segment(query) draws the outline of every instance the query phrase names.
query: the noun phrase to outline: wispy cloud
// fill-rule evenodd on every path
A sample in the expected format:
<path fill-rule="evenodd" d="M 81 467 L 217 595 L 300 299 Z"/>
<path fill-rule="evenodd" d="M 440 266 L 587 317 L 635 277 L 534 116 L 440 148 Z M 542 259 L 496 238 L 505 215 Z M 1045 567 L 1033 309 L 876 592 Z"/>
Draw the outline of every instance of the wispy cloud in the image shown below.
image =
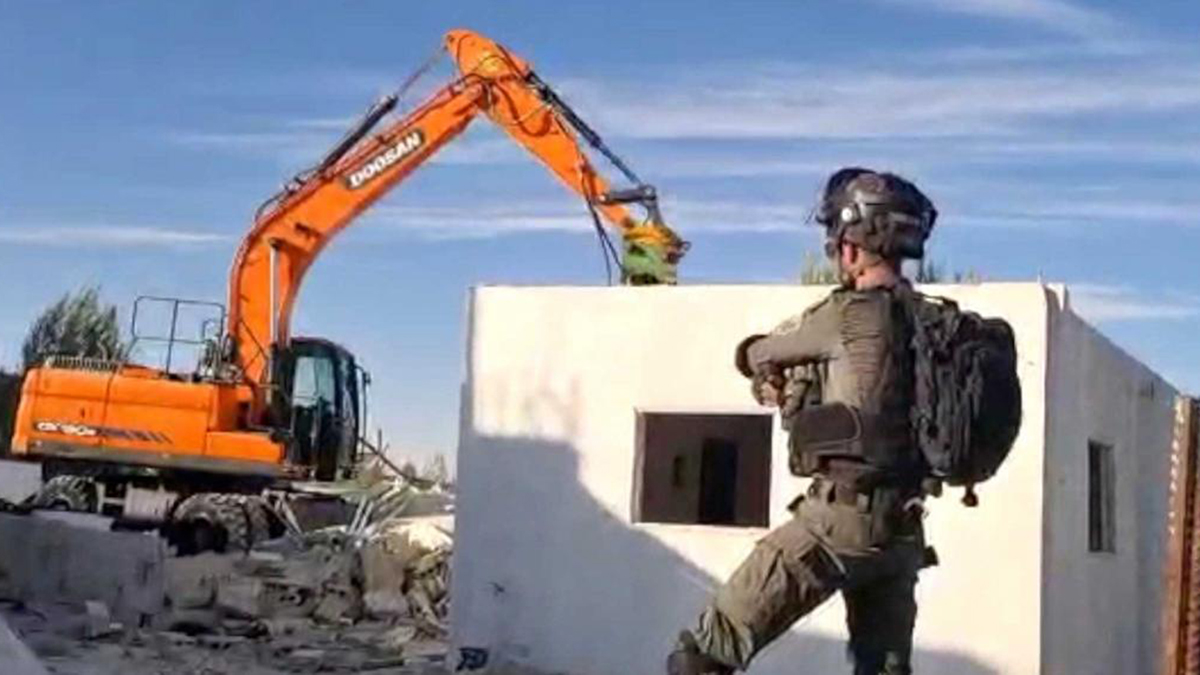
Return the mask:
<path fill-rule="evenodd" d="M 769 176 L 805 176 L 818 177 L 827 173 L 832 160 L 810 156 L 778 156 L 756 157 L 726 151 L 720 154 L 710 154 L 706 156 L 666 155 L 655 158 L 649 165 L 654 175 L 680 178 L 707 177 L 751 178 Z"/>
<path fill-rule="evenodd" d="M 432 239 L 455 239 L 488 237 L 525 232 L 561 232 L 587 234 L 593 232 L 593 223 L 583 203 L 572 204 L 569 199 L 540 201 L 521 198 L 516 204 L 405 206 L 379 206 L 365 216 L 373 225 Z M 663 205 L 664 215 L 670 223 L 686 224 L 686 234 L 702 233 L 795 231 L 806 222 L 811 206 L 803 203 L 770 203 L 722 201 L 667 200 Z"/>
<path fill-rule="evenodd" d="M 964 47 L 909 53 L 828 66 L 781 63 L 709 63 L 702 69 L 658 72 L 633 79 L 556 78 L 559 89 L 606 135 L 659 142 L 652 167 L 654 175 L 749 177 L 814 173 L 852 156 L 860 163 L 874 153 L 893 165 L 892 158 L 922 156 L 943 162 L 1007 162 L 1046 158 L 1061 160 L 1089 157 L 1145 161 L 1200 162 L 1200 137 L 1172 139 L 1167 128 L 1139 140 L 1093 129 L 1098 121 L 1125 120 L 1146 131 L 1155 115 L 1200 113 L 1200 52 L 1187 46 L 1114 41 L 1095 44 L 1052 43 L 1010 47 Z M 171 142 L 195 148 L 276 158 L 283 166 L 298 168 L 314 161 L 353 123 L 353 116 L 301 118 L 232 129 L 181 130 L 166 135 Z M 464 137 L 448 145 L 430 161 L 446 165 L 494 165 L 528 162 L 527 154 L 483 120 Z M 804 142 L 820 151 L 797 153 L 778 147 L 774 154 L 746 155 L 720 147 L 714 160 L 679 152 L 688 142 L 733 141 L 744 143 Z M 961 4 L 996 11 L 1043 7 L 1047 0 L 993 0 Z M 816 145 L 857 142 L 858 146 L 833 150 Z M 931 0 L 935 5 L 952 4 L 949 0 Z"/>
<path fill-rule="evenodd" d="M 317 162 L 341 137 L 354 123 L 354 119 L 326 118 L 286 120 L 270 129 L 208 130 L 176 130 L 165 133 L 165 141 L 180 146 L 208 151 L 214 150 L 236 155 L 271 158 L 288 165 L 298 167 Z M 500 138 L 497 132 L 493 134 L 475 132 L 454 141 L 431 159 L 429 163 L 463 165 L 504 164 L 523 160 L 523 150 L 507 138 Z"/>
<path fill-rule="evenodd" d="M 358 120 L 350 115 L 345 117 L 325 117 L 303 118 L 284 121 L 283 126 L 294 129 L 326 131 L 343 131 L 348 130 Z"/>
<path fill-rule="evenodd" d="M 703 68 L 659 73 L 628 80 L 555 78 L 562 93 L 644 173 L 680 199 L 663 203 L 669 219 L 685 231 L 783 231 L 803 221 L 823 177 L 839 165 L 858 164 L 898 171 L 929 187 L 948 224 L 1082 233 L 1087 225 L 1124 222 L 1196 226 L 1200 202 L 1177 197 L 1178 188 L 1143 180 L 1139 166 L 1200 165 L 1200 128 L 1168 123 L 1200 112 L 1200 51 L 1165 43 L 1154 45 L 1115 41 L 1082 44 L 1066 41 L 1006 47 L 965 47 L 822 66 L 786 63 L 708 64 Z M 401 230 L 431 237 L 477 237 L 517 231 L 587 231 L 586 213 L 564 201 L 547 203 L 515 197 L 509 205 L 476 207 L 379 205 L 367 216 Z M 354 118 L 314 117 L 231 131 L 179 132 L 171 140 L 194 147 L 275 157 L 284 170 L 306 166 L 321 156 Z M 431 163 L 445 166 L 534 165 L 527 153 L 483 120 L 432 158 Z M 1059 16 L 1046 8 L 1064 3 L 931 1 L 930 5 L 962 4 L 977 12 Z M 762 189 L 762 203 L 746 198 L 720 201 L 710 189 L 714 180 L 770 182 L 799 189 Z M 1085 195 L 1062 172 L 1080 167 L 1124 187 Z M 716 195 L 732 194 L 723 184 Z"/>
<path fill-rule="evenodd" d="M 962 46 L 940 48 L 932 51 L 916 51 L 900 55 L 890 54 L 893 60 L 928 65 L 942 65 L 951 64 L 958 66 L 1001 64 L 1017 65 L 1051 60 L 1066 64 L 1082 63 L 1117 58 L 1139 58 L 1170 53 L 1175 47 L 1162 42 L 1137 38 L 1116 37 L 1108 39 L 1097 39 L 1084 42 L 1071 41 L 1027 44 L 973 44 Z"/>
<path fill-rule="evenodd" d="M 877 0 L 882 3 L 983 17 L 1028 22 L 1056 31 L 1068 34 L 1086 36 L 1111 33 L 1117 26 L 1116 20 L 1106 13 L 1064 0 Z"/>
<path fill-rule="evenodd" d="M 521 206 L 497 205 L 467 206 L 451 205 L 401 206 L 377 206 L 365 217 L 373 225 L 379 225 L 398 232 L 405 232 L 432 239 L 465 239 L 487 237 L 519 232 L 562 231 L 588 232 L 591 225 L 583 206 L 573 210 L 558 204 L 540 203 L 523 200 Z"/>
<path fill-rule="evenodd" d="M 1200 315 L 1200 298 L 1167 292 L 1149 293 L 1127 285 L 1081 283 L 1069 285 L 1071 304 L 1076 312 L 1085 318 L 1096 323 L 1126 321 L 1154 321 L 1194 319 Z"/>
<path fill-rule="evenodd" d="M 1048 133 L 1032 132 L 1024 137 L 982 138 L 885 138 L 852 140 L 822 139 L 811 142 L 777 142 L 765 148 L 724 148 L 707 144 L 699 152 L 688 145 L 672 144 L 638 152 L 639 166 L 654 177 L 695 178 L 824 177 L 835 167 L 849 165 L 883 167 L 903 173 L 921 174 L 940 169 L 948 176 L 987 178 L 972 188 L 973 192 L 996 189 L 996 179 L 989 167 L 1030 165 L 1069 167 L 1080 163 L 1091 167 L 1109 164 L 1132 168 L 1149 164 L 1200 165 L 1200 136 L 1167 140 L 1163 138 L 1066 138 Z M 526 161 L 515 154 L 510 161 Z"/>
<path fill-rule="evenodd" d="M 229 237 L 209 232 L 155 227 L 97 225 L 93 226 L 43 227 L 34 226 L 0 227 L 0 242 L 17 245 L 29 245 L 59 247 L 157 247 L 172 247 L 204 245 L 227 241 Z"/>
<path fill-rule="evenodd" d="M 577 80 L 569 83 L 571 97 L 583 109 L 595 112 L 598 127 L 633 137 L 660 139 L 854 139 L 1016 136 L 1029 131 L 1035 122 L 1051 122 L 1101 114 L 1142 114 L 1200 108 L 1200 69 L 1193 61 L 1177 63 L 1089 65 L 1070 70 L 1049 64 L 1017 69 L 1002 65 L 918 72 L 880 67 L 803 68 L 784 64 L 734 69 L 699 79 L 682 77 L 665 80 L 628 82 Z"/>
<path fill-rule="evenodd" d="M 332 146 L 339 137 L 337 133 L 306 127 L 291 127 L 283 124 L 280 129 L 269 131 L 253 130 L 219 131 L 183 130 L 172 131 L 165 134 L 166 141 L 172 144 L 207 152 L 215 151 L 238 156 L 271 159 L 296 170 L 319 160 L 323 152 Z"/>
<path fill-rule="evenodd" d="M 1041 137 L 1032 137 L 1027 139 L 966 141 L 955 146 L 960 150 L 960 159 L 968 161 L 989 161 L 1009 159 L 1046 160 L 1074 160 L 1085 158 L 1092 161 L 1149 162 L 1175 162 L 1191 164 L 1200 163 L 1200 137 L 1187 137 L 1170 140 L 1159 138 L 1112 138 L 1072 139 Z"/>
<path fill-rule="evenodd" d="M 959 215 L 958 221 L 970 224 L 991 224 L 1015 226 L 1027 225 L 1043 227 L 1066 224 L 1136 223 L 1145 225 L 1200 226 L 1200 219 L 1197 215 L 1200 203 L 1168 203 L 1137 199 L 1101 199 L 1089 201 L 1070 200 L 1052 201 L 1006 209 L 985 204 L 966 210 Z"/>

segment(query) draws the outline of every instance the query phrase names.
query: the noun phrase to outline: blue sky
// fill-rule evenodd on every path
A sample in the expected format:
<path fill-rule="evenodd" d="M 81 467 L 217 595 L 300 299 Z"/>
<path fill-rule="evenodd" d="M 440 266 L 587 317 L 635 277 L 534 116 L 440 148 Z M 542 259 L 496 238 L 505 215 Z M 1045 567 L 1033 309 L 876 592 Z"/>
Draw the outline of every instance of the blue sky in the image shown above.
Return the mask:
<path fill-rule="evenodd" d="M 106 298 L 126 308 L 139 293 L 223 300 L 229 259 L 256 206 L 294 172 L 315 161 L 372 99 L 395 88 L 437 49 L 444 31 L 460 26 L 482 31 L 526 58 L 663 194 L 665 214 L 694 247 L 681 269 L 684 282 L 785 282 L 797 276 L 804 250 L 817 250 L 819 232 L 803 223 L 825 174 L 846 163 L 903 172 L 927 190 L 943 214 L 931 248 L 935 261 L 995 278 L 1070 282 L 1076 308 L 1123 346 L 1185 389 L 1200 391 L 1200 276 L 1195 262 L 1200 240 L 1200 7 L 1192 0 L 1128 3 L 1057 0 L 826 0 L 807 2 L 492 2 L 418 3 L 0 2 L 0 364 L 15 364 L 23 331 L 39 309 L 69 288 L 101 283 Z M 374 408 L 394 447 L 416 455 L 454 450 L 466 290 L 478 283 L 603 283 L 603 268 L 584 207 L 483 121 L 347 231 L 324 255 L 306 282 L 296 318 L 297 332 L 331 337 L 353 349 L 375 374 Z M 449 78 L 451 65 L 444 61 L 421 92 Z"/>

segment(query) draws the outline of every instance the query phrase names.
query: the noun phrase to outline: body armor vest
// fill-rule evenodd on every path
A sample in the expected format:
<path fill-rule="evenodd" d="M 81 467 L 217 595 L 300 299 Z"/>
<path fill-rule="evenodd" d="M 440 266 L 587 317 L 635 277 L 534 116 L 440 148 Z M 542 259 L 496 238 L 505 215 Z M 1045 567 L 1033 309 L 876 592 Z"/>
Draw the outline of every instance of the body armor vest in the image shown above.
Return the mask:
<path fill-rule="evenodd" d="M 802 335 L 804 345 L 819 345 L 820 360 L 792 368 L 788 373 L 788 395 L 803 392 L 802 400 L 786 398 L 781 414 L 789 433 L 790 465 L 793 473 L 804 476 L 819 474 L 865 486 L 883 483 L 909 483 L 921 480 L 926 471 L 920 454 L 912 441 L 910 419 L 914 398 L 914 374 L 911 342 L 913 327 L 905 303 L 911 291 L 906 284 L 895 289 L 838 290 L 806 312 L 798 325 L 787 326 Z M 787 340 L 787 332 L 773 334 L 772 339 Z"/>

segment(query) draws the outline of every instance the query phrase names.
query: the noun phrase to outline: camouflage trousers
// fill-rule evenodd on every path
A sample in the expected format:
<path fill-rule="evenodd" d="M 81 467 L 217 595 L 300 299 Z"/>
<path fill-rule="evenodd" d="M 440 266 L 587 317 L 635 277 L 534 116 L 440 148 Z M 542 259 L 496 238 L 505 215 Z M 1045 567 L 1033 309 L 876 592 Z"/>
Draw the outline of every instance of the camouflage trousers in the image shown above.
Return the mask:
<path fill-rule="evenodd" d="M 754 656 L 793 624 L 840 591 L 845 601 L 849 634 L 849 649 L 856 675 L 903 675 L 911 673 L 910 659 L 916 608 L 914 593 L 918 570 L 923 567 L 926 553 L 918 515 L 901 532 L 889 534 L 881 545 L 872 535 L 873 519 L 865 497 L 857 504 L 833 499 L 834 485 L 818 482 L 796 508 L 794 519 L 766 535 L 717 593 L 712 603 L 705 609 L 692 633 L 699 649 L 715 660 L 744 671 Z"/>

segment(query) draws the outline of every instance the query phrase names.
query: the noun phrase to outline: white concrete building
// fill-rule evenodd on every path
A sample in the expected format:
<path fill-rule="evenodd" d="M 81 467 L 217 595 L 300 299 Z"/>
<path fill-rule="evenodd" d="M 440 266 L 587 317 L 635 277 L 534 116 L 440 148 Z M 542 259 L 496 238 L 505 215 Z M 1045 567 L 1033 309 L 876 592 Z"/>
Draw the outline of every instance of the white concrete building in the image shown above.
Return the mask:
<path fill-rule="evenodd" d="M 658 674 L 674 637 L 764 533 L 790 516 L 784 507 L 804 486 L 787 472 L 786 437 L 768 411 L 752 403 L 746 382 L 732 367 L 733 346 L 747 334 L 768 329 L 823 296 L 827 289 L 792 286 L 687 286 L 675 288 L 481 288 L 473 292 L 458 471 L 460 489 L 453 584 L 453 632 L 456 645 L 487 649 L 493 658 L 579 675 Z M 921 573 L 914 668 L 923 675 L 1126 675 L 1156 672 L 1169 452 L 1175 390 L 1072 313 L 1066 290 L 1034 284 L 988 284 L 925 289 L 957 300 L 966 308 L 1006 318 L 1016 329 L 1024 400 L 1024 425 L 1012 455 L 997 477 L 979 487 L 980 507 L 962 507 L 955 490 L 932 502 L 926 530 L 943 563 Z M 750 673 L 847 673 L 843 606 L 835 598 L 766 651 Z"/>

